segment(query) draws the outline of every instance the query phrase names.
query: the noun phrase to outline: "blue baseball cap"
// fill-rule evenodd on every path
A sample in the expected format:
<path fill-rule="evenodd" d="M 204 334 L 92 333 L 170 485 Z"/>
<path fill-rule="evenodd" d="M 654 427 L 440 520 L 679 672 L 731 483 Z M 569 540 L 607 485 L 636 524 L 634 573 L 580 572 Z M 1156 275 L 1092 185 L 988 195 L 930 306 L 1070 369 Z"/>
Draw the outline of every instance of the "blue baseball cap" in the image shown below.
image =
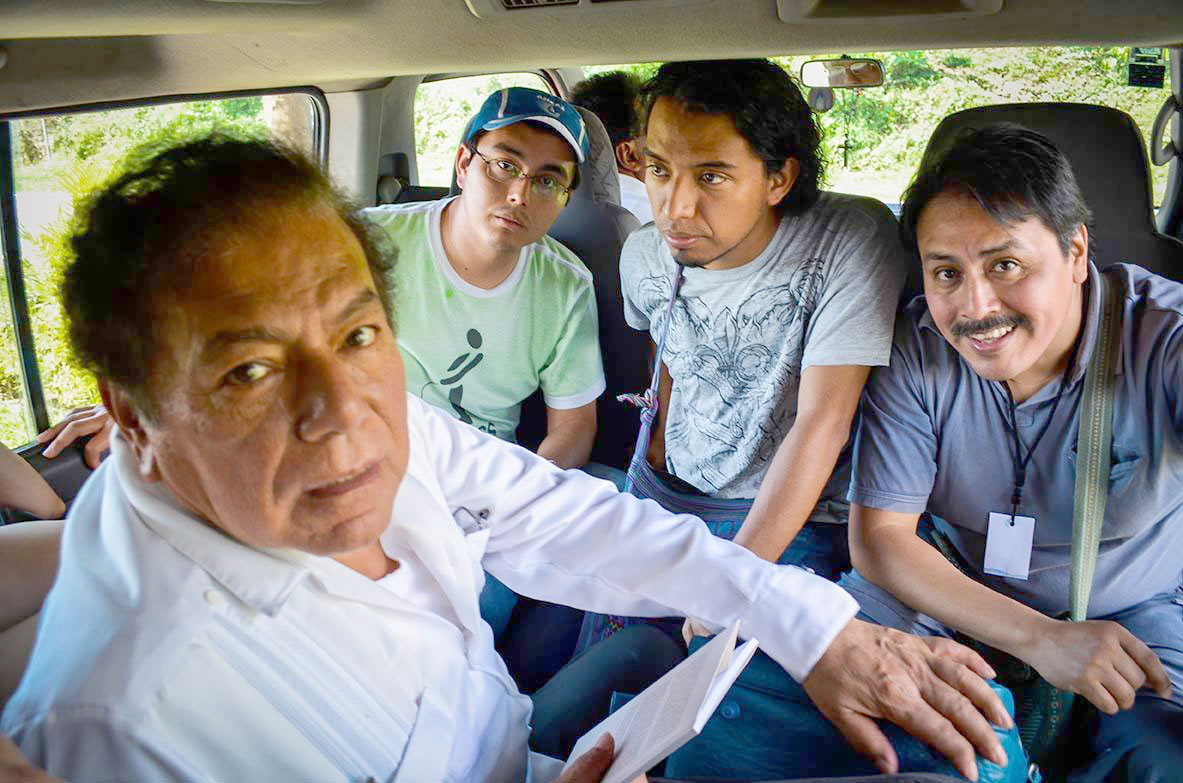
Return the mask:
<path fill-rule="evenodd" d="M 584 123 L 577 109 L 570 104 L 548 93 L 524 87 L 509 87 L 495 92 L 486 99 L 473 119 L 465 142 L 470 141 L 478 132 L 494 130 L 527 120 L 543 124 L 555 130 L 573 149 L 578 163 L 584 163 L 588 154 L 588 137 Z"/>

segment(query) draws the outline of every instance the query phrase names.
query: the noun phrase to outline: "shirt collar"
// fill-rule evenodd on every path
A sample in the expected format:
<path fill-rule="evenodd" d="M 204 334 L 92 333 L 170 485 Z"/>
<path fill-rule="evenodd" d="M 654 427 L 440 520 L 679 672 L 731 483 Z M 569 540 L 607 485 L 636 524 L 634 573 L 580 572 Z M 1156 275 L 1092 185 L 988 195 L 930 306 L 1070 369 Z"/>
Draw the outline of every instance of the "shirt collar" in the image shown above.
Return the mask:
<path fill-rule="evenodd" d="M 236 541 L 210 525 L 183 506 L 161 482 L 145 482 L 139 474 L 137 461 L 129 445 L 117 431 L 111 443 L 110 459 L 135 516 L 171 546 L 213 577 L 242 603 L 269 616 L 276 615 L 292 592 L 310 573 L 289 550 L 272 550 L 253 548 Z"/>
<path fill-rule="evenodd" d="M 1082 380 L 1095 349 L 1098 335 L 1102 304 L 1101 298 L 1098 294 L 1096 283 L 1101 274 L 1091 259 L 1088 263 L 1088 277 L 1084 287 L 1085 303 L 1080 344 L 1071 382 L 1075 383 Z M 919 295 L 909 306 L 909 310 L 918 306 L 923 308 L 917 319 L 917 328 L 931 331 L 944 339 L 935 325 L 923 296 Z M 1122 347 L 1119 339 L 1118 360 L 1115 369 L 1115 374 L 1122 374 L 1122 364 L 1120 360 Z M 1109 285 L 1114 285 L 1113 280 L 1106 280 Z M 1042 396 L 1037 393 L 1033 398 Z"/>

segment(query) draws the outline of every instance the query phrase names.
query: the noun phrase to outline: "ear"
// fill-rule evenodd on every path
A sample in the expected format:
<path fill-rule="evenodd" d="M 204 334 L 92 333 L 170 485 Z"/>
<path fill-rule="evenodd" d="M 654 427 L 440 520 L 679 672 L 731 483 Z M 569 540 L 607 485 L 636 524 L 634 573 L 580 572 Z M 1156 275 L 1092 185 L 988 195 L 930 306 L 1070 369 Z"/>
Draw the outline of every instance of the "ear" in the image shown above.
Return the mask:
<path fill-rule="evenodd" d="M 469 165 L 475 156 L 470 149 L 466 145 L 462 144 L 458 149 L 454 165 L 456 177 L 457 187 L 462 190 L 464 188 Z"/>
<path fill-rule="evenodd" d="M 1068 262 L 1071 266 L 1071 273 L 1073 282 L 1079 285 L 1084 283 L 1088 276 L 1088 228 L 1083 224 L 1078 225 L 1069 241 L 1068 250 Z"/>
<path fill-rule="evenodd" d="M 768 183 L 767 202 L 771 207 L 779 204 L 790 192 L 800 172 L 800 162 L 794 158 L 788 158 L 779 170 L 768 175 Z"/>
<path fill-rule="evenodd" d="M 617 166 L 619 171 L 641 178 L 642 163 L 637 148 L 635 139 L 628 139 L 615 145 L 614 149 Z"/>
<path fill-rule="evenodd" d="M 148 482 L 156 482 L 161 480 L 161 476 L 153 448 L 146 429 L 144 420 L 137 407 L 125 390 L 102 379 L 98 384 L 102 402 L 136 455 L 141 477 Z"/>

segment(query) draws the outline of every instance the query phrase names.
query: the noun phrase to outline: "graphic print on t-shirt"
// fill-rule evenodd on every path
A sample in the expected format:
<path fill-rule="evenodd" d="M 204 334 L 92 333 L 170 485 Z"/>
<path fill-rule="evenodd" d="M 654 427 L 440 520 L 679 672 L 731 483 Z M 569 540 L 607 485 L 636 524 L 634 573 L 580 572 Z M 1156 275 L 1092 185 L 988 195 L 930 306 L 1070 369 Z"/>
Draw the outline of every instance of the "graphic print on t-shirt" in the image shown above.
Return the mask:
<path fill-rule="evenodd" d="M 463 378 L 480 364 L 485 355 L 479 351 L 483 344 L 483 337 L 477 329 L 469 328 L 466 334 L 466 341 L 472 350 L 462 353 L 451 362 L 446 371 L 447 375 L 437 381 L 431 381 L 422 387 L 418 396 L 422 397 L 427 388 L 437 385 L 446 389 L 448 400 L 457 418 L 486 432 L 496 435 L 495 428 L 491 423 L 475 418 L 462 404 L 464 391 Z"/>
<path fill-rule="evenodd" d="M 665 437 L 667 460 L 676 475 L 701 476 L 714 488 L 745 469 L 732 464 L 747 452 L 741 444 L 758 441 L 761 445 L 754 459 L 761 464 L 768 462 L 793 422 L 783 402 L 797 395 L 806 334 L 824 283 L 824 261 L 815 257 L 800 264 L 787 283 L 757 290 L 737 305 L 713 313 L 700 297 L 682 296 L 675 307 L 663 358 L 675 383 L 670 405 L 682 405 L 683 416 L 670 418 Z M 669 302 L 670 280 L 663 276 L 651 276 L 641 281 L 639 300 L 646 302 Z M 650 334 L 660 335 L 666 318 L 663 305 L 649 310 L 657 313 Z"/>

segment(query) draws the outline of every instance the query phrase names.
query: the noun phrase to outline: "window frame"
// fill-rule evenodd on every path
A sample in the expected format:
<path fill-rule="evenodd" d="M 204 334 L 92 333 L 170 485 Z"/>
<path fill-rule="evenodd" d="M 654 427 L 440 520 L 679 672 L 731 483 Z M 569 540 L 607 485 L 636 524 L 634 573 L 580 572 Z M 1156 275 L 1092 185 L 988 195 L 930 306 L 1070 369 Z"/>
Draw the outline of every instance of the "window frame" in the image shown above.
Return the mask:
<path fill-rule="evenodd" d="M 16 206 L 15 169 L 13 153 L 12 121 L 203 101 L 301 94 L 311 99 L 314 108 L 313 117 L 314 158 L 323 168 L 328 162 L 330 118 L 328 102 L 322 90 L 312 86 L 291 87 L 205 93 L 182 93 L 140 99 L 109 101 L 5 113 L 0 113 L 0 231 L 6 276 L 6 294 L 10 304 L 26 405 L 37 431 L 43 431 L 51 425 L 40 372 L 26 294 L 19 236 L 19 223 Z M 13 449 L 22 452 L 32 444 L 26 443 Z"/>

